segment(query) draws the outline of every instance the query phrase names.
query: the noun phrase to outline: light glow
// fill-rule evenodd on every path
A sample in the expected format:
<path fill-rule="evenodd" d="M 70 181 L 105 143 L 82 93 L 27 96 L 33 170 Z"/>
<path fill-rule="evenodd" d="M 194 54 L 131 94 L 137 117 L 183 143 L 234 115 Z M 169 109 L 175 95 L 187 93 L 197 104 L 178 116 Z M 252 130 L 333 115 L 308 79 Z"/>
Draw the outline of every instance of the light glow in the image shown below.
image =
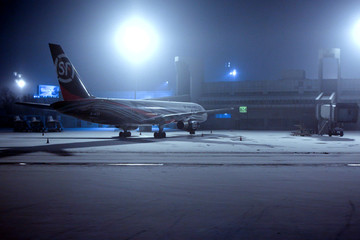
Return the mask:
<path fill-rule="evenodd" d="M 151 25 L 149 23 L 142 19 L 135 17 L 123 23 L 116 35 L 115 40 L 117 47 L 122 55 L 132 63 L 140 63 L 144 61 L 150 57 L 156 49 L 158 44 L 158 37 Z"/>
<path fill-rule="evenodd" d="M 358 21 L 355 25 L 353 31 L 353 36 L 354 40 L 356 43 L 357 44 L 360 46 L 360 20 L 358 20 Z"/>
<path fill-rule="evenodd" d="M 26 84 L 26 82 L 22 79 L 16 79 L 15 81 L 18 86 L 18 87 L 23 88 Z"/>
<path fill-rule="evenodd" d="M 237 72 L 235 68 L 234 70 L 229 73 L 230 75 L 235 77 L 237 74 Z"/>

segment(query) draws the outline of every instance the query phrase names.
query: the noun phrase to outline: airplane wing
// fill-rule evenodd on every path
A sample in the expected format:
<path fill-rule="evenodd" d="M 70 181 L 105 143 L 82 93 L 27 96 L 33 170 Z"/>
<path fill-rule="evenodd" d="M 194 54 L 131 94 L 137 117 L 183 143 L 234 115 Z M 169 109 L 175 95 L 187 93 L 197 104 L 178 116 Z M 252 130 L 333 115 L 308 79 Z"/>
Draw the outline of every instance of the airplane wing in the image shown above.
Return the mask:
<path fill-rule="evenodd" d="M 37 103 L 27 102 L 16 102 L 16 104 L 21 105 L 28 106 L 30 107 L 43 109 L 54 110 L 50 105 L 50 104 Z"/>
<path fill-rule="evenodd" d="M 158 122 L 158 123 L 163 122 L 167 122 L 171 120 L 180 121 L 186 120 L 190 120 L 192 116 L 203 115 L 201 114 L 210 113 L 219 113 L 233 110 L 235 108 L 224 108 L 222 109 L 217 109 L 207 110 L 192 112 L 175 113 L 171 114 L 164 114 L 145 120 L 145 123 L 149 123 Z"/>

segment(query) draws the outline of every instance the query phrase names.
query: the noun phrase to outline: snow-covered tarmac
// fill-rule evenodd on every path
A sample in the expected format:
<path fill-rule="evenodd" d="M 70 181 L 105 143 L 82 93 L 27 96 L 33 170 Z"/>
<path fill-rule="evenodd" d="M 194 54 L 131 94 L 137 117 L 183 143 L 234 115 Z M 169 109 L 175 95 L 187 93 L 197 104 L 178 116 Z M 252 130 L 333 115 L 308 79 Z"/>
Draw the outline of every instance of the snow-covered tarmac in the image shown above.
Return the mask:
<path fill-rule="evenodd" d="M 313 136 L 309 137 L 291 136 L 290 132 L 268 131 L 198 131 L 194 137 L 185 132 L 167 132 L 167 139 L 153 139 L 152 133 L 133 132 L 133 137 L 126 139 L 117 138 L 118 131 L 67 131 L 60 133 L 22 133 L 0 132 L 0 239 L 358 239 L 360 235 L 360 189 L 360 132 L 346 132 L 344 137 Z"/>
<path fill-rule="evenodd" d="M 155 155 L 161 161 L 167 160 L 171 163 L 171 159 L 164 159 L 161 155 L 174 155 L 193 154 L 197 155 L 220 154 L 234 155 L 240 157 L 249 154 L 253 156 L 262 155 L 307 154 L 314 155 L 313 160 L 319 155 L 329 154 L 348 155 L 360 154 L 360 132 L 346 132 L 344 137 L 335 136 L 331 137 L 314 135 L 308 137 L 292 136 L 290 132 L 284 131 L 198 131 L 194 137 L 183 131 L 167 132 L 167 139 L 154 139 L 152 133 L 142 133 L 134 132 L 131 138 L 124 139 L 118 137 L 118 132 L 111 129 L 100 131 L 67 131 L 59 133 L 45 133 L 43 137 L 41 133 L 24 133 L 0 132 L 0 146 L 2 161 L 9 160 L 40 161 L 72 161 L 73 157 L 79 160 L 89 161 L 94 160 L 109 160 L 122 161 L 124 156 L 135 156 L 134 161 L 142 161 L 137 156 Z M 223 159 L 218 158 L 219 163 L 223 163 Z M 202 158 L 198 161 L 208 160 Z"/>

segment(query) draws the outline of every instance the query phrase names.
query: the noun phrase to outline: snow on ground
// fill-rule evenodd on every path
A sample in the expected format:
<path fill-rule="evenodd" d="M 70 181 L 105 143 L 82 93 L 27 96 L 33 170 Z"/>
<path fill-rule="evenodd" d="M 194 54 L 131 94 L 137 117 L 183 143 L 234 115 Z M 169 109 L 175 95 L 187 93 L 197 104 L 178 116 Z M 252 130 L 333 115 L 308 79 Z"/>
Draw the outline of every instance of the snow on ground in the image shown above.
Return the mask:
<path fill-rule="evenodd" d="M 309 137 L 292 136 L 288 131 L 198 131 L 194 137 L 185 132 L 175 131 L 167 133 L 167 139 L 154 139 L 151 133 L 133 132 L 133 137 L 126 139 L 119 138 L 115 129 L 104 131 L 67 131 L 60 133 L 22 133 L 0 132 L 0 213 L 0 235 L 4 239 L 300 239 L 358 239 L 360 232 L 360 216 L 357 210 L 360 206 L 359 176 L 360 132 L 346 132 L 344 137 L 313 136 Z M 121 163 L 136 163 L 131 168 Z M 138 163 L 156 163 L 155 166 Z"/>
<path fill-rule="evenodd" d="M 86 131 L 66 130 L 60 133 L 45 133 L 43 137 L 41 133 L 22 133 L 4 132 L 0 133 L 0 150 L 19 148 L 39 147 L 48 148 L 70 151 L 74 153 L 79 152 L 127 152 L 150 153 L 187 153 L 191 152 L 198 153 L 204 152 L 209 153 L 213 152 L 232 153 L 359 153 L 360 139 L 360 132 L 346 132 L 344 137 L 334 136 L 333 137 L 316 135 L 303 137 L 299 136 L 292 136 L 290 132 L 284 131 L 197 131 L 193 137 L 186 132 L 180 131 L 167 132 L 167 138 L 163 139 L 153 139 L 153 133 L 146 133 L 132 132 L 132 137 L 125 139 L 118 137 L 118 131 L 111 129 L 105 131 Z"/>

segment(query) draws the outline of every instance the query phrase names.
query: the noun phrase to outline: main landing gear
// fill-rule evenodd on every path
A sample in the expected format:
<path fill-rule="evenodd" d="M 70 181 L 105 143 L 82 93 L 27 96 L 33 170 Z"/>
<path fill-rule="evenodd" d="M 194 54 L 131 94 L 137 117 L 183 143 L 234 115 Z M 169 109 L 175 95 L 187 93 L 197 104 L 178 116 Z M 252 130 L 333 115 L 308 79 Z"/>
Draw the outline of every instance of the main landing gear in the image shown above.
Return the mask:
<path fill-rule="evenodd" d="M 159 132 L 154 132 L 154 138 L 166 138 L 166 134 L 163 130 L 163 126 L 159 126 Z"/>
<path fill-rule="evenodd" d="M 123 138 L 130 137 L 131 137 L 131 132 L 125 131 L 124 132 L 120 132 L 119 135 L 119 137 Z"/>
<path fill-rule="evenodd" d="M 154 138 L 166 138 L 166 133 L 164 132 L 154 132 Z"/>

